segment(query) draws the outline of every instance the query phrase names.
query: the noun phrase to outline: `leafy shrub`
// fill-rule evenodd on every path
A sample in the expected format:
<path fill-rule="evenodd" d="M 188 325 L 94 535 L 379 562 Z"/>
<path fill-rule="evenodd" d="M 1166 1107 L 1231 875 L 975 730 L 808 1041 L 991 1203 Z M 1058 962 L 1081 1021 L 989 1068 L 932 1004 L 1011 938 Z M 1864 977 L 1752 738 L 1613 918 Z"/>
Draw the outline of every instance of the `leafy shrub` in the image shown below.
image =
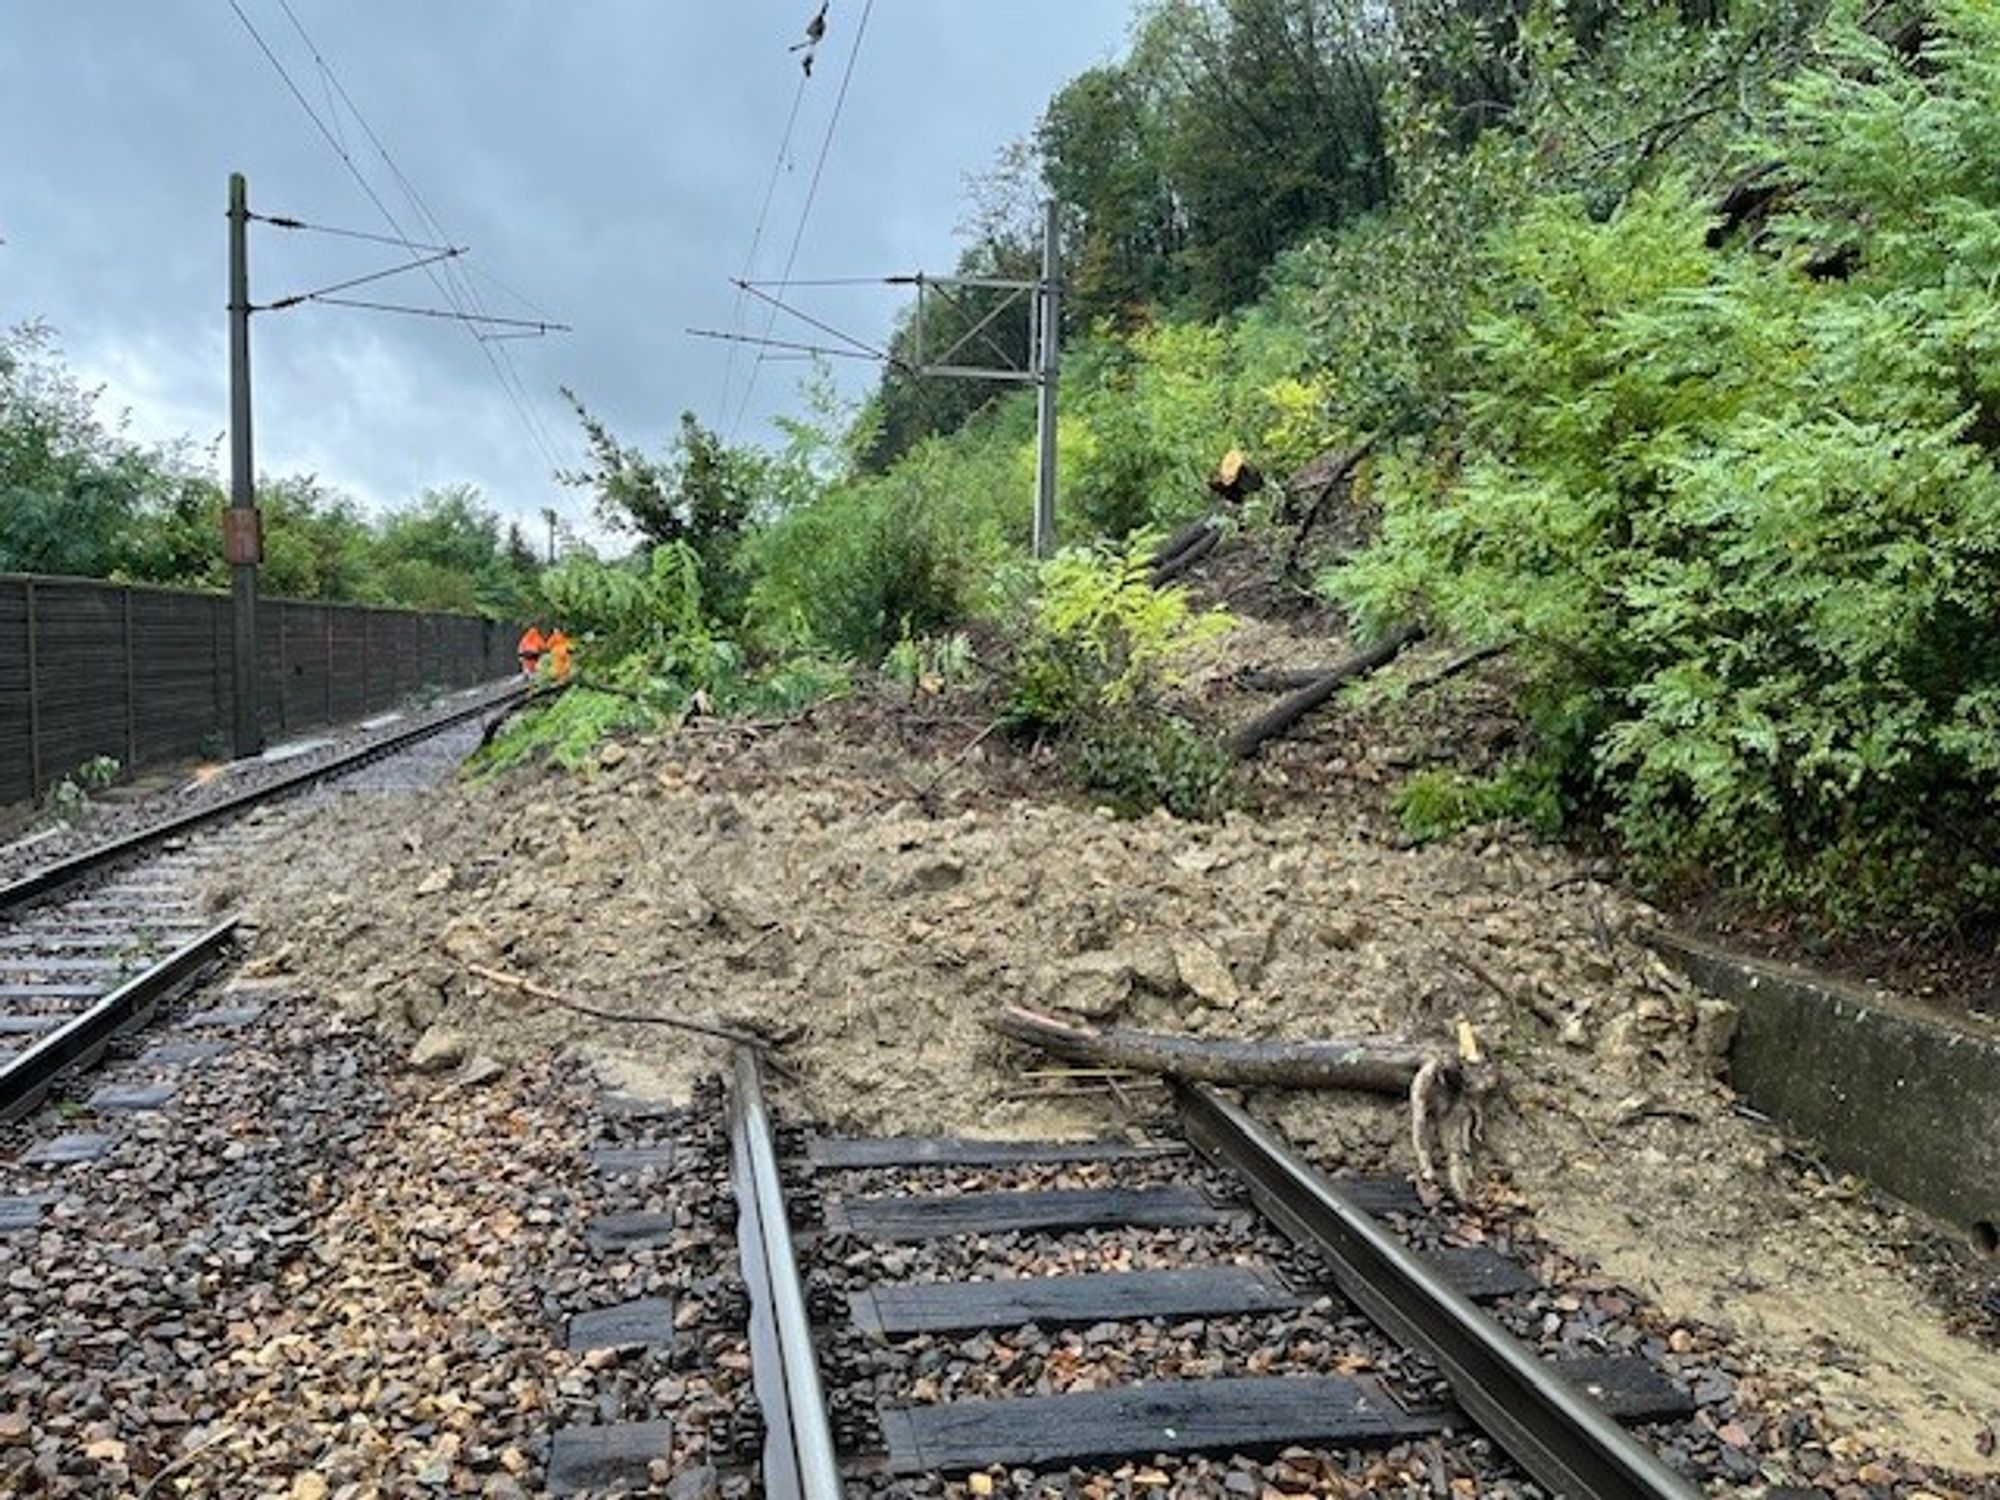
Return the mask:
<path fill-rule="evenodd" d="M 1465 325 L 1491 294 L 1493 260 L 1490 236 L 1529 198 L 1527 153 L 1514 137 L 1492 131 L 1465 152 L 1431 138 L 1435 129 L 1420 118 L 1411 122 L 1402 164 L 1401 204 L 1395 211 L 1372 215 L 1282 256 L 1274 268 L 1266 315 L 1299 331 L 1303 366 L 1323 398 L 1322 431 L 1332 435 L 1320 447 L 1370 434 L 1389 436 L 1431 432 L 1452 418 L 1468 372 L 1462 346 Z"/>
<path fill-rule="evenodd" d="M 954 632 L 941 636 L 912 636 L 907 630 L 884 658 L 882 669 L 885 676 L 914 693 L 921 691 L 936 691 L 970 679 L 975 663 L 970 642 L 962 632 Z"/>
<path fill-rule="evenodd" d="M 1220 611 L 1192 612 L 1186 591 L 1178 586 L 1156 589 L 1148 582 L 1149 560 L 1156 539 L 1142 532 L 1125 552 L 1067 548 L 1042 566 L 1028 634 L 1016 654 L 1009 690 L 1008 718 L 1016 728 L 1038 732 L 1063 730 L 1092 714 L 1124 712 L 1150 703 L 1183 674 L 1190 652 L 1228 630 L 1231 619 Z"/>
<path fill-rule="evenodd" d="M 574 685 L 545 704 L 516 717 L 488 748 L 481 766 L 495 771 L 542 754 L 573 770 L 587 763 L 606 734 L 658 730 L 691 710 L 714 714 L 788 714 L 842 690 L 847 680 L 842 669 L 806 656 L 787 657 L 763 666 L 752 665 L 737 642 L 721 634 L 703 608 L 701 564 L 689 544 L 675 543 L 655 547 L 646 561 L 611 566 L 591 559 L 572 559 L 544 575 L 544 592 L 553 615 L 578 636 Z"/>
<path fill-rule="evenodd" d="M 1989 169 L 2000 140 L 2000 11 L 1973 0 L 1944 6 L 1920 72 L 1850 24 L 1829 31 L 1825 62 L 1789 88 L 1770 143 L 1812 188 L 1757 249 L 1706 250 L 1708 216 L 1692 192 L 1672 184 L 1634 196 L 1602 222 L 1576 199 L 1541 205 L 1497 243 L 1504 295 L 1472 333 L 1463 453 L 1388 466 L 1382 543 L 1330 584 L 1375 621 L 1421 613 L 1474 640 L 1511 640 L 1530 675 L 1543 755 L 1569 797 L 1593 796 L 1611 825 L 1662 878 L 1723 878 L 1763 897 L 1811 903 L 1833 921 L 1928 925 L 1992 911 L 2000 869 L 2000 467 L 2000 339 L 1989 288 L 2000 283 L 2000 185 Z M 1850 280 L 1814 280 L 1806 258 L 1837 239 L 1858 257 Z"/>
<path fill-rule="evenodd" d="M 1564 821 L 1561 799 L 1544 763 L 1522 761 L 1509 764 L 1490 776 L 1480 777 L 1438 767 L 1414 773 L 1397 789 L 1390 805 L 1408 834 L 1419 841 L 1430 842 L 1482 824 L 1514 820 L 1547 837 L 1559 832 Z"/>
<path fill-rule="evenodd" d="M 1067 740 L 1068 763 L 1075 778 L 1126 816 L 1161 807 L 1188 818 L 1216 816 L 1231 801 L 1233 765 L 1221 749 L 1160 706 L 1161 695 L 1183 678 L 1194 652 L 1229 628 L 1232 620 L 1220 611 L 1193 612 L 1184 588 L 1153 589 L 1147 579 L 1155 538 L 1142 531 L 1126 550 L 1069 548 L 1039 567 L 1025 634 L 1008 669 L 1005 721 L 1015 732 Z"/>
<path fill-rule="evenodd" d="M 751 637 L 766 650 L 810 650 L 878 663 L 906 632 L 920 636 L 945 632 L 985 607 L 991 578 L 1007 559 L 1025 551 L 1033 494 L 1031 449 L 1020 423 L 1026 410 L 1003 409 L 951 441 L 926 440 L 883 477 L 848 481 L 788 513 L 746 545 L 743 562 L 752 583 L 748 615 Z"/>
<path fill-rule="evenodd" d="M 1331 441 L 1326 385 L 1307 369 L 1305 338 L 1293 321 L 1253 311 L 1239 318 L 1209 322 L 1161 322 L 1125 335 L 1102 330 L 1066 360 L 1071 391 L 1060 426 L 1059 467 L 1064 514 L 1094 534 L 1116 541 L 1144 528 L 1176 525 L 1210 505 L 1205 479 L 1228 450 L 1240 447 L 1275 475 L 1295 469 Z"/>
<path fill-rule="evenodd" d="M 1083 786 L 1100 794 L 1122 816 L 1138 816 L 1158 807 L 1186 820 L 1213 820 L 1234 803 L 1235 762 L 1216 742 L 1177 717 L 1128 711 L 1094 719 L 1079 732 L 1070 757 L 1074 775 Z"/>
<path fill-rule="evenodd" d="M 73 826 L 83 821 L 92 807 L 92 794 L 106 789 L 115 781 L 121 769 L 121 763 L 112 756 L 98 755 L 84 762 L 67 776 L 60 779 L 49 789 L 46 798 L 47 811 L 62 826 Z"/>

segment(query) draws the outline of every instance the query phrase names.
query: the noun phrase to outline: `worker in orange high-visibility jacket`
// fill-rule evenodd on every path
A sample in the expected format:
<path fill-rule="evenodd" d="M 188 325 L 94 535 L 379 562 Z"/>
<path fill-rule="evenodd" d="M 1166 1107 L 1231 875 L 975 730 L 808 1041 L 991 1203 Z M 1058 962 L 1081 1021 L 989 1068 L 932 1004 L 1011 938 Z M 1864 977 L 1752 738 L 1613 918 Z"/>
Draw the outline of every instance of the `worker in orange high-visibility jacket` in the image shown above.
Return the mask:
<path fill-rule="evenodd" d="M 532 624 L 524 631 L 517 644 L 517 652 L 522 675 L 532 677 L 536 674 L 547 645 L 545 638 L 537 626 Z"/>
<path fill-rule="evenodd" d="M 569 677 L 573 644 L 568 636 L 558 626 L 549 633 L 545 642 L 546 657 L 552 678 L 559 682 L 564 681 Z"/>

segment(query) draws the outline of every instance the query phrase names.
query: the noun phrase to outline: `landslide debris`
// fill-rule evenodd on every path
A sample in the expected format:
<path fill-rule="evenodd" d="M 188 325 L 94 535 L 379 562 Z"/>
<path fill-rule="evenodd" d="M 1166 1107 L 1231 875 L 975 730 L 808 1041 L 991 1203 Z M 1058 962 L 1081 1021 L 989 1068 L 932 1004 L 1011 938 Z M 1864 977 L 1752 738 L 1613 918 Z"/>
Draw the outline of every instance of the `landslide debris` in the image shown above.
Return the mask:
<path fill-rule="evenodd" d="M 1115 1130 L 1159 1096 L 1068 1076 L 992 1037 L 981 1021 L 1008 1002 L 1194 1035 L 1294 1038 L 1361 1033 L 1446 1042 L 1462 1017 L 1496 1056 L 1506 1085 L 1486 1118 L 1485 1158 L 1495 1199 L 1526 1204 L 1544 1234 L 1679 1316 L 1729 1328 L 1860 1437 L 1965 1472 L 1988 1472 L 2000 1359 L 1948 1331 L 1895 1247 L 1919 1231 L 1813 1171 L 1770 1129 L 1742 1117 L 1718 1076 L 1733 1013 L 1695 993 L 1639 940 L 1655 915 L 1564 854 L 1503 833 L 1408 848 L 1367 800 L 1326 795 L 1209 825 L 1113 817 L 1058 791 L 1032 796 L 1037 766 L 1003 749 L 905 751 L 876 704 L 847 704 L 776 731 L 707 726 L 608 749 L 594 775 L 515 774 L 404 807 L 358 802 L 316 812 L 301 854 L 244 892 L 276 968 L 304 979 L 349 1019 L 367 1019 L 422 1061 L 475 1053 L 512 1063 L 578 1045 L 623 1085 L 680 1094 L 721 1060 L 716 1044 L 675 1030 L 587 1018 L 476 973 L 489 969 L 620 1014 L 689 1016 L 784 1036 L 790 1107 L 855 1131 L 1037 1135 Z M 1404 1113 L 1377 1100 L 1270 1094 L 1252 1103 L 1327 1160 L 1409 1166 Z"/>

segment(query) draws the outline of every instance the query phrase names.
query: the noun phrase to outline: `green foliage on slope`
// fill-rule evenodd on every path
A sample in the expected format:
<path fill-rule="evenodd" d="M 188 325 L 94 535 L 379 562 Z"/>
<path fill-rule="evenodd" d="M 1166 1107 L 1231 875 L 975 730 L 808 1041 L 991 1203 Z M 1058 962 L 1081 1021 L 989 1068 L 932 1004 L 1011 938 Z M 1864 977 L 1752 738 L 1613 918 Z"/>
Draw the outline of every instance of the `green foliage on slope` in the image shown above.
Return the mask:
<path fill-rule="evenodd" d="M 1391 469 L 1381 544 L 1329 580 L 1336 593 L 1376 620 L 1418 613 L 1471 640 L 1509 640 L 1529 672 L 1540 752 L 1577 812 L 1596 812 L 1658 874 L 1722 880 L 1847 921 L 1929 926 L 1992 910 L 2000 880 L 2000 534 L 2000 311 L 2000 185 L 1989 169 L 2000 140 L 2000 11 L 1987 0 L 1959 0 L 1936 11 L 1937 32 L 1915 63 L 1845 19 L 1825 29 L 1814 62 L 1781 88 L 1767 127 L 1745 143 L 1802 185 L 1749 244 L 1710 249 L 1711 212 L 1677 176 L 1630 195 L 1606 218 L 1577 197 L 1547 201 L 1520 216 L 1494 240 L 1499 295 L 1468 333 L 1459 431 Z M 1851 275 L 1826 276 L 1829 246 L 1843 249 Z"/>

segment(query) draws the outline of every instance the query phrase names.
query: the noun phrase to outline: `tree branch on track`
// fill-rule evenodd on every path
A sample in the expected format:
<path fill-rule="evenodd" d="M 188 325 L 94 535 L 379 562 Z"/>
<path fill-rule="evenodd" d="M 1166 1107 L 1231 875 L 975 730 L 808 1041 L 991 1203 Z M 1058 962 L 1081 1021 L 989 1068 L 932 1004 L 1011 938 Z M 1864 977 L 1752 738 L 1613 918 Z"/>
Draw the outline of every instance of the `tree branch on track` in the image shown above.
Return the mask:
<path fill-rule="evenodd" d="M 580 1001 L 527 978 L 470 962 L 465 966 L 469 973 L 492 984 L 541 1000 L 585 1017 L 617 1023 L 664 1026 L 766 1051 L 780 1044 L 780 1040 L 709 1019 L 613 1011 Z"/>
<path fill-rule="evenodd" d="M 1285 1041 L 1208 1039 L 1083 1025 L 1016 1005 L 987 1020 L 988 1029 L 1065 1059 L 1198 1081 L 1245 1086 L 1345 1089 L 1403 1095 L 1426 1064 L 1437 1064 L 1448 1078 L 1455 1067 L 1448 1053 L 1384 1039 Z"/>

